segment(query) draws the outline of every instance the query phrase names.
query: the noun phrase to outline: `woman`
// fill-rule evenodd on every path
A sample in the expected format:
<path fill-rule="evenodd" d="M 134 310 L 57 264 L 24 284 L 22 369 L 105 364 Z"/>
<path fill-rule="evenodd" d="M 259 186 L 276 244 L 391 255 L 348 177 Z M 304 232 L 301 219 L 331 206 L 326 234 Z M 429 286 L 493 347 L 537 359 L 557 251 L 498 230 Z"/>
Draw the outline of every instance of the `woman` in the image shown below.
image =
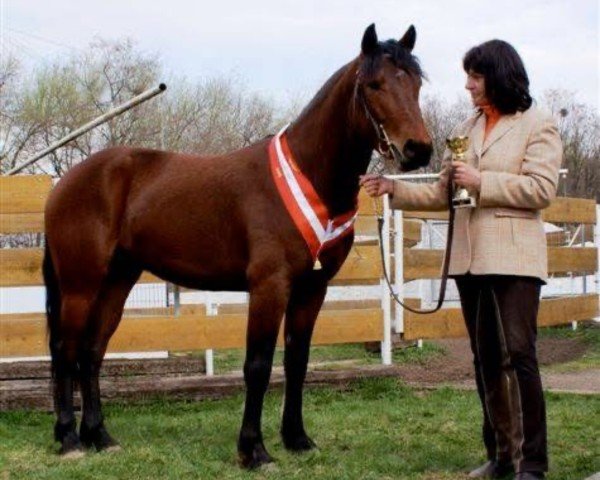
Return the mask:
<path fill-rule="evenodd" d="M 476 208 L 457 208 L 449 272 L 457 283 L 474 359 L 477 386 L 483 409 L 483 438 L 489 461 L 469 474 L 470 478 L 500 478 L 515 471 L 516 479 L 527 480 L 543 478 L 548 466 L 547 457 L 545 405 L 536 356 L 536 323 L 541 287 L 547 277 L 547 245 L 540 211 L 549 205 L 556 193 L 562 148 L 557 128 L 553 119 L 532 105 L 527 74 L 520 56 L 509 43 L 493 39 L 469 50 L 462 61 L 467 77 L 466 86 L 477 113 L 454 129 L 452 136 L 466 135 L 470 139 L 464 162 L 451 162 L 451 152 L 445 151 L 443 170 L 438 183 L 427 185 L 389 180 L 375 174 L 361 177 L 361 184 L 371 196 L 390 195 L 393 208 L 408 210 L 442 210 L 448 208 L 447 197 L 448 167 L 453 169 L 455 184 L 468 190 L 476 199 Z"/>

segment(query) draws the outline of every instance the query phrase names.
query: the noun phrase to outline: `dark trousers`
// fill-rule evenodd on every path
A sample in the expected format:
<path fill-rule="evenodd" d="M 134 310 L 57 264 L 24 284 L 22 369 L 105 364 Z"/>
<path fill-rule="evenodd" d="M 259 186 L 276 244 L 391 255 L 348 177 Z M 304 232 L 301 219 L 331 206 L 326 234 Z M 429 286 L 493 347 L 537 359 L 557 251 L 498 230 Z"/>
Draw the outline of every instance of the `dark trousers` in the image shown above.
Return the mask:
<path fill-rule="evenodd" d="M 545 405 L 536 354 L 537 317 L 542 282 L 536 278 L 501 275 L 465 275 L 455 276 L 473 353 L 477 388 L 483 409 L 483 438 L 489 459 L 505 463 L 513 462 L 516 472 L 546 472 L 548 467 Z"/>

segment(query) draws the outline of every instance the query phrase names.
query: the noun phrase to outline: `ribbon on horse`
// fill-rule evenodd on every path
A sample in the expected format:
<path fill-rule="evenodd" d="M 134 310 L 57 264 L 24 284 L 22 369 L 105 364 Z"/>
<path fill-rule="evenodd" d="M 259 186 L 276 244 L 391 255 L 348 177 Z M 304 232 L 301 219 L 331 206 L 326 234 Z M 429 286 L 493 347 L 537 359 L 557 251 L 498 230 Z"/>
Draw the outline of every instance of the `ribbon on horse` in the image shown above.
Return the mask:
<path fill-rule="evenodd" d="M 318 195 L 311 183 L 298 167 L 294 159 L 288 144 L 286 134 L 287 125 L 271 140 L 269 147 L 270 168 L 273 178 L 283 202 L 287 210 L 306 243 L 315 263 L 315 268 L 320 268 L 319 256 L 322 251 L 333 244 L 347 234 L 353 231 L 357 209 L 331 219 L 327 208 Z"/>

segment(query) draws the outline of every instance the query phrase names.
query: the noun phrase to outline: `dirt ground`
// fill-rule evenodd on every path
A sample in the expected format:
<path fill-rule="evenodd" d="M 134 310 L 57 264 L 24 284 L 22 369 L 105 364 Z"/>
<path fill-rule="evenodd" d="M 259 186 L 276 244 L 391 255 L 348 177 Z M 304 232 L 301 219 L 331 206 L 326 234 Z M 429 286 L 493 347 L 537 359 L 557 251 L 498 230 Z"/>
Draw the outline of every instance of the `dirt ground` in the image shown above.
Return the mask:
<path fill-rule="evenodd" d="M 204 372 L 203 363 L 197 358 L 176 357 L 162 360 L 128 361 L 110 361 L 105 363 L 101 383 L 104 400 L 138 400 L 161 394 L 176 398 L 200 399 L 205 398 L 219 398 L 244 389 L 243 374 L 239 371 L 207 378 Z M 307 377 L 307 386 L 327 385 L 344 389 L 354 379 L 361 377 L 399 377 L 408 384 L 417 388 L 434 388 L 444 384 L 457 388 L 474 389 L 475 385 L 471 351 L 467 338 L 437 341 L 447 354 L 432 357 L 422 363 L 396 364 L 391 366 L 375 365 L 358 365 L 352 360 L 310 365 Z M 543 367 L 563 363 L 581 358 L 589 348 L 583 340 L 574 339 L 541 337 L 538 341 L 538 356 L 541 366 L 543 386 L 546 390 L 587 394 L 600 394 L 600 368 L 594 367 L 576 371 L 561 373 Z M 52 403 L 48 362 L 30 362 L 15 364 L 0 364 L 0 410 L 27 408 L 52 410 Z M 285 380 L 282 367 L 274 368 L 270 383 L 273 388 L 281 388 Z"/>
<path fill-rule="evenodd" d="M 400 376 L 408 383 L 416 385 L 425 385 L 448 384 L 464 387 L 474 387 L 474 372 L 469 342 L 466 338 L 436 341 L 446 350 L 446 355 L 432 359 L 422 365 L 418 364 L 402 365 L 396 367 Z M 569 391 L 585 393 L 600 393 L 600 369 L 594 369 L 564 373 L 545 372 L 544 366 L 559 364 L 575 360 L 583 356 L 587 349 L 585 342 L 573 339 L 557 338 L 540 338 L 537 343 L 538 351 L 538 358 L 541 368 L 544 387 L 556 391 Z"/>

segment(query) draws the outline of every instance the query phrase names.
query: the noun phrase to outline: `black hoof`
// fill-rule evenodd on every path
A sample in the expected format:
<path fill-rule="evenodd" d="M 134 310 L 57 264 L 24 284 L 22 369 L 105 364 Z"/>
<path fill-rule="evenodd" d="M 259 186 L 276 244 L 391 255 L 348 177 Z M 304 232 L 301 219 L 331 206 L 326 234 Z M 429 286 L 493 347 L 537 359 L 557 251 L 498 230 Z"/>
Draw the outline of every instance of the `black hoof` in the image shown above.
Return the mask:
<path fill-rule="evenodd" d="M 82 423 L 80 430 L 80 435 L 81 441 L 86 448 L 90 448 L 95 447 L 97 451 L 101 451 L 105 450 L 110 451 L 115 451 L 120 449 L 118 442 L 113 439 L 108 433 L 103 424 L 90 429 Z"/>
<path fill-rule="evenodd" d="M 262 443 L 258 443 L 250 450 L 238 450 L 240 464 L 243 468 L 250 469 L 254 469 L 258 468 L 263 465 L 268 464 L 273 462 L 273 458 L 269 455 Z"/>
<path fill-rule="evenodd" d="M 292 436 L 288 435 L 282 434 L 282 437 L 285 448 L 291 451 L 301 452 L 311 450 L 316 448 L 316 443 L 305 434 L 307 433 L 303 433 Z"/>

